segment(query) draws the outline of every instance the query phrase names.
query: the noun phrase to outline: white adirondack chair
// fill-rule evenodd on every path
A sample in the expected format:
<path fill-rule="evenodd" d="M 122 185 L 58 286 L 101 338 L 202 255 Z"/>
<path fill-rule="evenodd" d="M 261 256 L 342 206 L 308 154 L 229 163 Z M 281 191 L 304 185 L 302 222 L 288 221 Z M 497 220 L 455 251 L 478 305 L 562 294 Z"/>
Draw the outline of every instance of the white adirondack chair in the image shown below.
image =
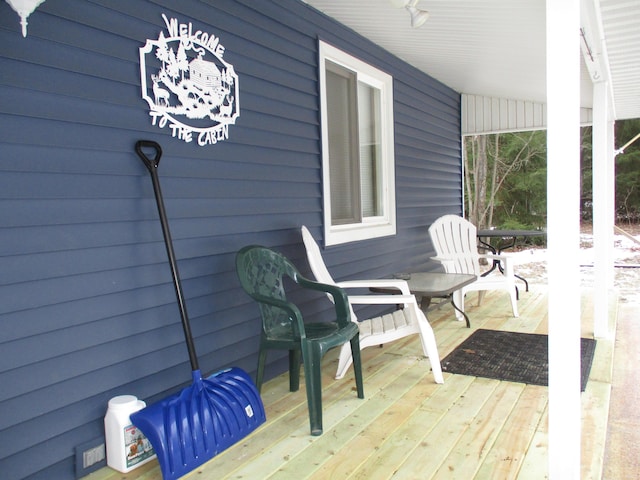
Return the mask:
<path fill-rule="evenodd" d="M 410 291 L 406 281 L 397 279 L 334 281 L 327 269 L 318 246 L 308 229 L 304 225 L 301 229 L 308 260 L 313 274 L 318 282 L 339 286 L 344 289 L 355 288 L 361 289 L 376 288 L 398 290 L 398 294 L 351 295 L 347 294 L 350 305 L 358 304 L 403 305 L 403 308 L 395 310 L 391 313 L 377 317 L 359 321 L 351 308 L 351 319 L 358 324 L 360 332 L 360 346 L 361 350 L 367 347 L 381 345 L 414 334 L 420 334 L 422 348 L 425 356 L 429 358 L 434 377 L 436 383 L 444 383 L 435 337 L 432 329 L 414 296 Z M 340 352 L 338 366 L 335 378 L 339 379 L 344 377 L 352 362 L 352 358 L 350 348 L 342 348 Z"/>
<path fill-rule="evenodd" d="M 477 281 L 454 293 L 454 303 L 464 312 L 464 295 L 471 291 L 479 291 L 478 305 L 482 300 L 486 290 L 505 290 L 510 296 L 511 304 L 514 317 L 518 317 L 517 300 L 517 294 L 512 259 L 507 255 L 479 254 L 477 246 L 477 230 L 475 225 L 461 217 L 456 215 L 444 215 L 436 220 L 429 228 L 429 234 L 436 252 L 437 256 L 432 259 L 440 263 L 447 273 L 460 273 L 473 274 L 478 277 Z M 486 258 L 491 262 L 499 259 L 503 270 L 502 274 L 499 270 L 486 276 L 481 276 L 479 258 Z M 457 319 L 461 321 L 465 319 L 459 312 L 455 312 Z"/>

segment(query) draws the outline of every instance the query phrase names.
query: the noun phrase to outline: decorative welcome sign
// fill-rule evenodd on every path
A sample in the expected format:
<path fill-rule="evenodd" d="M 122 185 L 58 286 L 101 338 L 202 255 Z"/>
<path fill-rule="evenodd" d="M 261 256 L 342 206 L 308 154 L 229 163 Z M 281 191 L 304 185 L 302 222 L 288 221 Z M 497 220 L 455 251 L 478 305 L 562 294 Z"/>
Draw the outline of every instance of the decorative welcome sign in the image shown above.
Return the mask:
<path fill-rule="evenodd" d="M 169 127 L 173 136 L 187 142 L 197 141 L 199 146 L 210 145 L 228 139 L 229 124 L 234 124 L 239 114 L 239 95 L 238 78 L 232 66 L 223 60 L 225 49 L 216 36 L 199 30 L 194 31 L 192 23 L 179 23 L 177 19 L 169 19 L 162 13 L 169 36 L 165 36 L 162 30 L 157 40 L 148 40 L 140 50 L 140 61 L 142 96 L 149 106 L 152 124 L 162 128 Z"/>

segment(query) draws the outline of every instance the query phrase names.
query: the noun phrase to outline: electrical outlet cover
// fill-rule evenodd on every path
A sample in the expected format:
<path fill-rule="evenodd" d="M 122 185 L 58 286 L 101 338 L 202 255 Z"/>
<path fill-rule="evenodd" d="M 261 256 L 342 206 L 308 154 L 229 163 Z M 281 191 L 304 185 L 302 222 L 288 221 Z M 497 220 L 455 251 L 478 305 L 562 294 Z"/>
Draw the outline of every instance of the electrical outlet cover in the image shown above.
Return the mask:
<path fill-rule="evenodd" d="M 81 444 L 75 447 L 75 468 L 76 478 L 80 478 L 107 465 L 106 458 L 105 437 L 103 436 Z"/>

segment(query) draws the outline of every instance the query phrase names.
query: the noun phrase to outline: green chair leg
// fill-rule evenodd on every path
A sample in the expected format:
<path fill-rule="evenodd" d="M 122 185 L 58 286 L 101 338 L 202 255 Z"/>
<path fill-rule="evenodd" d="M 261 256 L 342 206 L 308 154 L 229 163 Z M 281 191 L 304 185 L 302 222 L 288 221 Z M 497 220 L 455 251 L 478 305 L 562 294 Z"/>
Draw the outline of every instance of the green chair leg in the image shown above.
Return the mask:
<path fill-rule="evenodd" d="M 352 354 L 353 364 L 356 383 L 357 390 L 357 394 L 358 398 L 364 398 L 363 377 L 362 373 L 361 360 L 361 352 L 359 342 L 359 335 L 355 335 L 350 341 Z"/>
<path fill-rule="evenodd" d="M 299 349 L 293 349 L 289 351 L 289 366 L 290 392 L 299 391 L 300 373 L 301 353 Z"/>
<path fill-rule="evenodd" d="M 260 393 L 262 384 L 263 382 L 266 357 L 267 350 L 261 347 L 259 353 L 258 363 L 256 377 L 256 386 L 259 393 Z"/>
<path fill-rule="evenodd" d="M 322 352 L 319 346 L 312 342 L 303 341 L 302 352 L 305 375 L 305 379 L 310 423 L 311 435 L 316 436 L 321 435 L 323 430 L 322 413 L 322 397 L 321 374 L 321 366 Z"/>

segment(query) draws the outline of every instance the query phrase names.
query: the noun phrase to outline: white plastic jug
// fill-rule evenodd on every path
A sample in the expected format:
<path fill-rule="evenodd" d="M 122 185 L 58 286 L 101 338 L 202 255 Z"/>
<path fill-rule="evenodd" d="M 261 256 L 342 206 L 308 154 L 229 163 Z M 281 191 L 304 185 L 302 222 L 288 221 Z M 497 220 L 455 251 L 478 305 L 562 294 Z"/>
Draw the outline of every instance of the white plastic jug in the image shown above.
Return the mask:
<path fill-rule="evenodd" d="M 146 406 L 145 402 L 132 395 L 123 395 L 109 399 L 107 412 L 104 421 L 105 427 L 106 445 L 107 465 L 116 470 L 125 473 L 155 458 L 155 453 L 149 441 L 140 430 L 131 423 L 130 415 Z"/>

